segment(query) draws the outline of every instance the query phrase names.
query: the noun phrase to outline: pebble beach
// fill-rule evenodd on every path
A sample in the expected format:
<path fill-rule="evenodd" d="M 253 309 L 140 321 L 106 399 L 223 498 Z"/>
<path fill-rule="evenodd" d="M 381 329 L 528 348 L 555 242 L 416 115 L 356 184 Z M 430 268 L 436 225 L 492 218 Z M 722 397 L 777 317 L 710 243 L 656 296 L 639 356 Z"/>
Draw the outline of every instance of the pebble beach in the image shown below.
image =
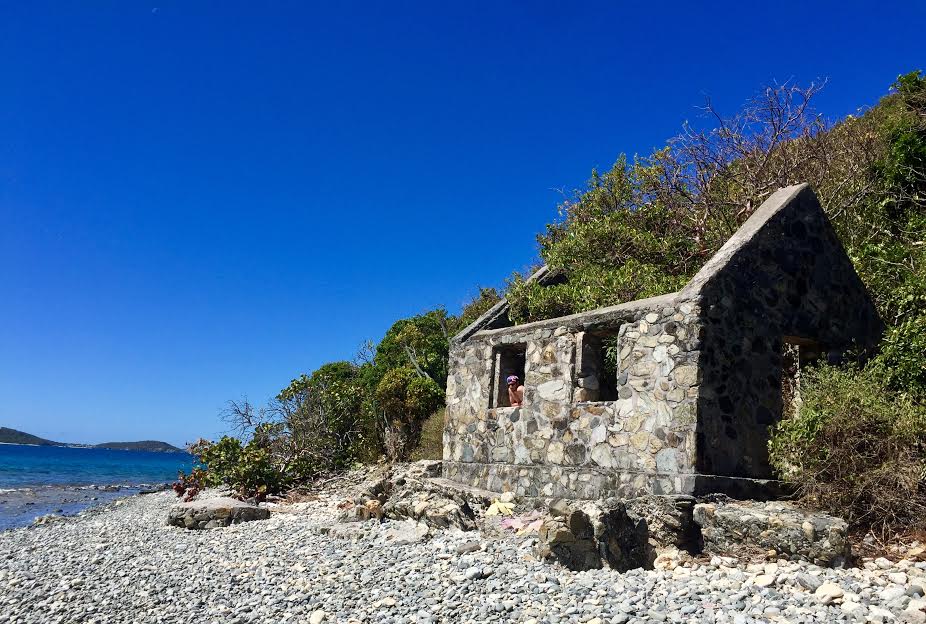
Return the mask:
<path fill-rule="evenodd" d="M 747 564 L 730 558 L 662 559 L 656 570 L 574 572 L 536 559 L 531 536 L 487 540 L 475 532 L 452 530 L 424 532 L 403 522 L 337 524 L 339 495 L 322 495 L 313 501 L 273 507 L 271 518 L 217 529 L 193 531 L 167 526 L 164 519 L 177 498 L 169 491 L 122 499 L 71 517 L 0 533 L 0 622 L 185 622 L 237 624 L 248 622 L 380 622 L 384 623 L 447 622 L 603 623 L 718 622 L 926 622 L 924 595 L 926 562 L 875 560 L 856 568 L 832 569 L 784 561 Z"/>

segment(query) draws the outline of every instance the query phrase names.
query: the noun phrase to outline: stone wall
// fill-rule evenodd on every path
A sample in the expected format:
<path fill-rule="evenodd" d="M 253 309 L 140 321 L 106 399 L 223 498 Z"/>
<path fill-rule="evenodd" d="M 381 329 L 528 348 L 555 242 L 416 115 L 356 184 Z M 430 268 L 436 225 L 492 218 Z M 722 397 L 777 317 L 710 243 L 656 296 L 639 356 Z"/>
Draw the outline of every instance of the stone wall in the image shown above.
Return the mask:
<path fill-rule="evenodd" d="M 709 474 L 764 478 L 772 476 L 767 450 L 770 428 L 782 415 L 783 356 L 789 341 L 814 343 L 831 362 L 875 346 L 883 328 L 872 302 L 811 190 L 805 186 L 783 189 L 771 197 L 683 290 L 682 296 L 698 297 L 703 307 L 703 345 L 700 363 L 702 379 L 698 407 L 698 472 Z"/>
<path fill-rule="evenodd" d="M 533 496 L 597 497 L 603 495 L 627 495 L 644 492 L 675 493 L 690 491 L 696 458 L 695 413 L 698 389 L 699 307 L 665 297 L 587 314 L 497 330 L 478 332 L 452 350 L 444 438 L 445 477 L 496 491 L 510 491 Z M 497 381 L 497 351 L 523 344 L 526 350 L 524 406 L 519 408 L 490 408 Z M 587 401 L 589 386 L 596 386 L 601 364 L 590 349 L 603 345 L 602 336 L 617 336 L 618 361 L 615 401 Z"/>

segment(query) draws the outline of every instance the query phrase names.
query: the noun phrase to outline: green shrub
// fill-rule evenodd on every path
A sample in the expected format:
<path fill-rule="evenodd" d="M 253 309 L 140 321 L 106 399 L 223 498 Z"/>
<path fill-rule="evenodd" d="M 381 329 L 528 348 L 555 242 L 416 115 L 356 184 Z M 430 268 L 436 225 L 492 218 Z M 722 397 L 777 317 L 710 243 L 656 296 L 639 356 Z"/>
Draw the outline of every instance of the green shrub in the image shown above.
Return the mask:
<path fill-rule="evenodd" d="M 443 443 L 444 409 L 436 411 L 423 422 L 421 430 L 421 436 L 417 446 L 411 453 L 410 458 L 411 461 L 425 460 L 441 460 L 443 456 Z"/>
<path fill-rule="evenodd" d="M 891 391 L 885 378 L 883 365 L 873 362 L 864 368 L 838 368 L 826 366 L 805 371 L 801 380 L 801 408 L 796 416 L 782 421 L 775 428 L 770 444 L 771 462 L 780 475 L 797 485 L 800 494 L 805 500 L 846 519 L 854 526 L 879 528 L 883 531 L 900 528 L 926 528 L 926 491 L 923 486 L 926 472 L 926 409 L 907 395 Z"/>
<path fill-rule="evenodd" d="M 244 446 L 238 438 L 224 436 L 216 443 L 205 440 L 201 440 L 191 446 L 190 451 L 204 470 L 202 485 L 216 487 L 224 484 L 231 488 L 241 497 L 256 497 L 261 499 L 267 495 L 280 493 L 293 479 L 287 468 L 276 463 L 271 452 L 271 439 L 269 428 L 265 427 L 259 429 L 249 442 Z"/>

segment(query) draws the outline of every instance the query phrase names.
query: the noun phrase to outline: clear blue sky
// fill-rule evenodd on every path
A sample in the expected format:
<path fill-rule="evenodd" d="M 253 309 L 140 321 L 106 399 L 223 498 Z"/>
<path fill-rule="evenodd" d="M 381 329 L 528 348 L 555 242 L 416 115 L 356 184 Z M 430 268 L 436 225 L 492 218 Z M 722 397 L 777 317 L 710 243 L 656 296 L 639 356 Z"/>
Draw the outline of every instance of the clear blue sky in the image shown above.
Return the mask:
<path fill-rule="evenodd" d="M 818 105 L 832 119 L 876 102 L 897 74 L 926 66 L 926 2 L 670 3 L 475 3 L 39 2 L 0 1 L 0 424 L 68 442 L 153 438 L 178 443 L 223 431 L 217 414 L 227 399 L 246 395 L 259 403 L 327 360 L 350 359 L 363 339 L 379 339 L 393 321 L 443 303 L 454 312 L 482 285 L 494 285 L 536 257 L 535 234 L 556 217 L 557 189 L 581 186 L 593 166 L 608 167 L 620 152 L 649 152 L 696 115 L 705 95 L 732 111 L 767 81 L 830 79 Z"/>

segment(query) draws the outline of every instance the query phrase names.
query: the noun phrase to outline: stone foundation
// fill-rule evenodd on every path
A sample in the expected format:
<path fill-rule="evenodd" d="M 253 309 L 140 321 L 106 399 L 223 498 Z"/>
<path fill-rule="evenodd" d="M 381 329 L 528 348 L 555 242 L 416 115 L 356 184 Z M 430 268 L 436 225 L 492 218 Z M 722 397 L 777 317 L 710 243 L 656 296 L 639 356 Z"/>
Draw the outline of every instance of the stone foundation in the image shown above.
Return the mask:
<path fill-rule="evenodd" d="M 722 493 L 737 498 L 752 498 L 763 499 L 776 498 L 787 493 L 784 483 L 774 480 L 743 478 L 714 475 L 617 471 L 600 468 L 539 465 L 524 466 L 496 463 L 446 462 L 442 465 L 444 478 L 476 488 L 484 488 L 494 492 L 512 492 L 521 496 L 545 498 L 601 499 L 610 497 L 631 498 L 649 494 L 698 496 L 711 493 Z"/>

